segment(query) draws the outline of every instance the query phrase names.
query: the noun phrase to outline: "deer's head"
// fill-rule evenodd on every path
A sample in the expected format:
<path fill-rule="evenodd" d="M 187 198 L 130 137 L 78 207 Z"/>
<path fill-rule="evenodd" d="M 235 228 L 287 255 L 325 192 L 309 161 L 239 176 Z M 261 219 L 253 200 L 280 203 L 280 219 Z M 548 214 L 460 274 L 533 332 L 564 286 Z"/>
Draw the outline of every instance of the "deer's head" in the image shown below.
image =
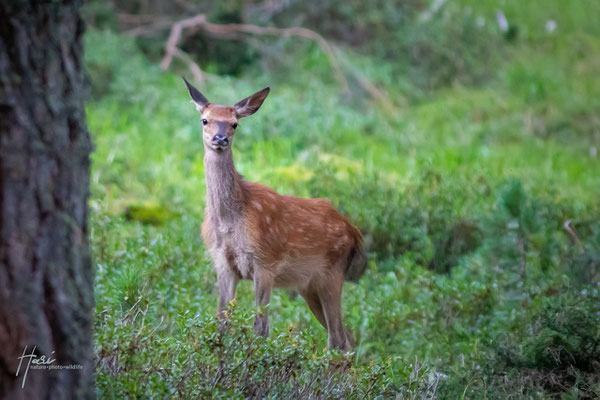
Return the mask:
<path fill-rule="evenodd" d="M 240 118 L 249 116 L 255 113 L 260 107 L 269 93 L 270 88 L 268 87 L 240 101 L 231 107 L 214 104 L 209 101 L 206 97 L 184 78 L 186 84 L 193 102 L 196 108 L 201 114 L 201 119 L 203 131 L 203 140 L 206 151 L 214 151 L 220 153 L 230 150 L 235 132 Z"/>

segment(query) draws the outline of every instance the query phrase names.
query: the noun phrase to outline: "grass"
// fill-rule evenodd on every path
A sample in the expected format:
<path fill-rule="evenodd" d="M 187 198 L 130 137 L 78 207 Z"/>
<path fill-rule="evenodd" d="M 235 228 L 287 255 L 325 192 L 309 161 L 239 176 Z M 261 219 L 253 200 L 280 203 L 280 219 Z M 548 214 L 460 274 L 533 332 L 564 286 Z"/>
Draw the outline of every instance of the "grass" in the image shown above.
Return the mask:
<path fill-rule="evenodd" d="M 210 100 L 228 105 L 269 84 L 273 90 L 258 114 L 241 122 L 233 149 L 237 168 L 248 180 L 261 182 L 284 194 L 329 198 L 364 234 L 370 260 L 368 270 L 357 284 L 345 284 L 343 314 L 358 342 L 352 359 L 326 350 L 326 335 L 301 298 L 290 291 L 274 291 L 270 307 L 271 336 L 266 340 L 252 335 L 253 291 L 251 283 L 242 281 L 231 314 L 231 330 L 220 334 L 215 328 L 216 276 L 199 234 L 205 195 L 200 119 L 189 101 L 182 80 L 148 61 L 132 39 L 107 31 L 90 31 L 86 38 L 86 61 L 93 85 L 86 117 L 97 148 L 93 155 L 91 236 L 95 263 L 97 388 L 98 397 L 283 397 L 410 398 L 429 397 L 494 398 L 599 397 L 598 361 L 583 359 L 600 344 L 600 206 L 600 164 L 593 150 L 598 147 L 600 83 L 596 73 L 600 62 L 598 29 L 579 3 L 561 7 L 535 1 L 520 9 L 501 1 L 508 19 L 520 25 L 520 39 L 501 48 L 507 54 L 489 79 L 474 85 L 455 83 L 413 97 L 405 91 L 413 86 L 381 62 L 349 52 L 349 59 L 375 82 L 391 82 L 387 92 L 398 108 L 390 114 L 356 92 L 347 100 L 326 77 L 326 58 L 309 53 L 305 62 L 322 71 L 314 77 L 302 65 L 291 82 L 252 71 L 241 77 L 211 77 L 201 88 Z M 465 0 L 459 4 L 492 24 L 495 7 Z M 550 34 L 542 28 L 547 17 L 556 19 L 560 31 Z M 563 227 L 568 219 L 576 238 Z"/>

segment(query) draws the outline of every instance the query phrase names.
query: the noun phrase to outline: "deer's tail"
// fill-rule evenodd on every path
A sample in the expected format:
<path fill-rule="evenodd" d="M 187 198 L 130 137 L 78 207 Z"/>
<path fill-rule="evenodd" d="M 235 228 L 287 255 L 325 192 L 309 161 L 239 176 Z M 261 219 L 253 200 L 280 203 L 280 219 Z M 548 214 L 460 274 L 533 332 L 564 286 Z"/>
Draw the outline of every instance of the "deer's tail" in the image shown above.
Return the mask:
<path fill-rule="evenodd" d="M 359 230 L 353 226 L 349 227 L 351 235 L 354 240 L 354 245 L 350 251 L 344 275 L 345 280 L 352 281 L 357 281 L 365 272 L 367 265 L 367 258 L 362 246 L 362 236 Z"/>

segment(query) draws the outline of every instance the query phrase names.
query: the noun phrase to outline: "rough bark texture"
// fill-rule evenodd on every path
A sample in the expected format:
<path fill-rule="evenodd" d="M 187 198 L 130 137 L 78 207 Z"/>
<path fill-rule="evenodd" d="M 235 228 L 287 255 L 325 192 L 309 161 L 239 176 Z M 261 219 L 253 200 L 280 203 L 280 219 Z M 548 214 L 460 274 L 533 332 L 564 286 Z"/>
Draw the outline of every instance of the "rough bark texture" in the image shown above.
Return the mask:
<path fill-rule="evenodd" d="M 82 54 L 83 22 L 79 15 L 80 1 L 0 0 L 0 399 L 54 399 L 89 398 L 94 396 L 94 373 L 92 339 L 93 279 L 88 240 L 88 200 L 91 141 L 85 125 L 84 102 L 85 85 Z M 36 354 L 56 359 L 52 365 L 81 365 L 82 369 L 29 370 L 23 389 L 24 360 L 19 377 L 15 376 L 25 345 L 29 352 L 37 345 Z"/>

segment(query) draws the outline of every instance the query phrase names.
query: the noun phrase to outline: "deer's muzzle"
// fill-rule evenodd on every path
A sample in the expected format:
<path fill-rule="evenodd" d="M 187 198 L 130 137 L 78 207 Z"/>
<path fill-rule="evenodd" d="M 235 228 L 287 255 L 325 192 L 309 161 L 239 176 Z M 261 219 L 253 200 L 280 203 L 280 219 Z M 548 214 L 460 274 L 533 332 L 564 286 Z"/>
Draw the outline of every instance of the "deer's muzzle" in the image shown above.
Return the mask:
<path fill-rule="evenodd" d="M 214 145 L 222 146 L 226 146 L 229 144 L 229 140 L 226 136 L 218 134 L 213 137 L 212 141 Z"/>

